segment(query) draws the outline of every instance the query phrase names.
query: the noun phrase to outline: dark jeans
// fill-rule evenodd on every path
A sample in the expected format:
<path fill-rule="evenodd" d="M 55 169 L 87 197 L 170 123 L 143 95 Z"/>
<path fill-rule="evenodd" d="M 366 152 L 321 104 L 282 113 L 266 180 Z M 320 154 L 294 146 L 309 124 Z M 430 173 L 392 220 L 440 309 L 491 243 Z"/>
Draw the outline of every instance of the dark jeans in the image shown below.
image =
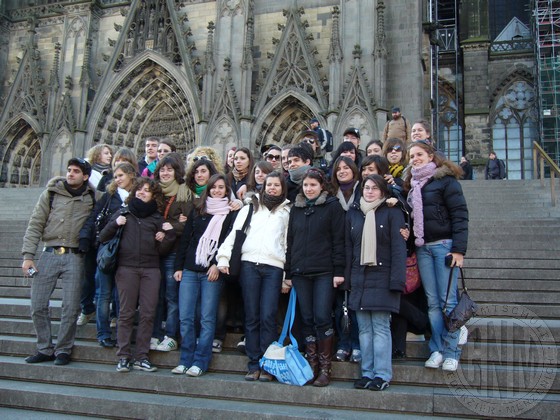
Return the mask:
<path fill-rule="evenodd" d="M 332 273 L 325 273 L 316 275 L 306 276 L 295 275 L 292 279 L 292 283 L 296 290 L 303 326 L 302 330 L 305 337 L 310 336 L 316 336 L 320 341 L 333 335 L 332 308 L 335 295 L 335 290 L 333 286 L 333 277 Z"/>
<path fill-rule="evenodd" d="M 91 247 L 84 257 L 84 275 L 82 279 L 80 304 L 82 313 L 86 314 L 90 314 L 96 311 L 96 307 L 94 303 L 96 300 L 96 288 L 97 290 L 96 279 L 97 264 L 96 260 L 98 248 L 96 247 Z"/>
<path fill-rule="evenodd" d="M 243 261 L 241 265 L 240 279 L 245 310 L 245 325 L 246 353 L 249 358 L 248 371 L 259 369 L 259 360 L 272 342 L 278 339 L 278 333 L 276 319 L 283 275 L 283 269 L 264 264 L 259 264 Z"/>
<path fill-rule="evenodd" d="M 412 293 L 401 295 L 399 314 L 392 314 L 391 328 L 393 347 L 392 351 L 399 350 L 406 354 L 406 335 L 409 331 L 415 334 L 425 334 L 429 329 L 429 322 L 427 304 L 424 289 L 421 287 Z"/>
<path fill-rule="evenodd" d="M 113 274 L 107 274 L 97 269 L 96 276 L 98 287 L 97 313 L 96 315 L 97 337 L 99 341 L 109 338 L 111 338 L 110 319 L 110 312 L 109 307 L 114 294 L 115 279 Z"/>

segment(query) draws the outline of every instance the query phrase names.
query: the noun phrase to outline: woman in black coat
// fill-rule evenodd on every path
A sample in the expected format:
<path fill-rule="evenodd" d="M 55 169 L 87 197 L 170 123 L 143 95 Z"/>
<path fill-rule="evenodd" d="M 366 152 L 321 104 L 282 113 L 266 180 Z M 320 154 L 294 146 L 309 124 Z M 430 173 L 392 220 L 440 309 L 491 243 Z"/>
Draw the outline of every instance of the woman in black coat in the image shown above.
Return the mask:
<path fill-rule="evenodd" d="M 303 326 L 302 331 L 305 337 L 305 349 L 308 360 L 314 372 L 314 386 L 325 386 L 329 385 L 334 333 L 331 312 L 336 288 L 344 282 L 344 268 L 345 264 L 344 247 L 344 212 L 337 198 L 330 196 L 326 189 L 328 185 L 324 173 L 316 168 L 310 168 L 302 179 L 302 192 L 298 194 L 290 213 L 287 240 L 287 248 L 285 268 L 286 278 L 292 280 L 297 293 Z"/>
<path fill-rule="evenodd" d="M 346 225 L 346 278 L 350 278 L 351 288 L 349 307 L 356 311 L 362 355 L 362 378 L 353 385 L 359 389 L 385 390 L 392 378 L 391 357 L 391 339 L 390 324 L 391 312 L 399 312 L 400 296 L 404 289 L 406 277 L 406 243 L 399 231 L 406 226 L 402 212 L 397 207 L 389 207 L 385 202 L 391 195 L 385 180 L 379 175 L 370 175 L 364 179 L 360 202 L 354 204 L 347 214 Z"/>

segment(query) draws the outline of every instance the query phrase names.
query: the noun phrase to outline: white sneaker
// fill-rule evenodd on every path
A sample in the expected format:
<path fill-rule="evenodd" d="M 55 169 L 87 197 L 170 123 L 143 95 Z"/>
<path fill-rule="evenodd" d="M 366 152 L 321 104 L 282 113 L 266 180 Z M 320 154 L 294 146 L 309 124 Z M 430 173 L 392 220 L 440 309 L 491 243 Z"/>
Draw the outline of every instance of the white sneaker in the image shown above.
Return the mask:
<path fill-rule="evenodd" d="M 431 368 L 436 369 L 442 366 L 443 361 L 443 357 L 441 353 L 437 351 L 436 351 L 431 354 L 431 355 L 429 359 L 425 362 L 425 367 L 427 368 Z"/>
<path fill-rule="evenodd" d="M 178 346 L 178 344 L 176 340 L 170 337 L 165 336 L 164 340 L 159 343 L 159 345 L 157 345 L 155 350 L 160 351 L 168 352 L 170 351 L 177 350 Z"/>
<path fill-rule="evenodd" d="M 193 377 L 197 377 L 202 375 L 203 373 L 203 371 L 197 366 L 193 365 L 184 373 L 187 375 Z"/>
<path fill-rule="evenodd" d="M 456 371 L 458 368 L 458 360 L 450 358 L 446 358 L 442 366 L 442 370 L 452 372 Z"/>
<path fill-rule="evenodd" d="M 458 343 L 459 346 L 462 346 L 466 344 L 467 343 L 468 335 L 468 331 L 467 327 L 463 325 L 460 329 L 460 333 Z"/>
<path fill-rule="evenodd" d="M 80 313 L 80 314 L 77 320 L 77 325 L 80 326 L 86 325 L 91 319 L 95 317 L 96 313 L 94 312 L 93 312 L 89 314 Z"/>
<path fill-rule="evenodd" d="M 185 374 L 187 370 L 187 367 L 183 365 L 180 365 L 171 370 L 171 372 L 174 374 Z"/>
<path fill-rule="evenodd" d="M 424 342 L 425 340 L 425 336 L 422 334 L 414 334 L 410 332 L 407 332 L 406 339 L 406 341 L 411 342 Z"/>
<path fill-rule="evenodd" d="M 160 340 L 157 338 L 152 337 L 150 340 L 150 350 L 156 350 L 157 346 L 160 344 Z"/>
<path fill-rule="evenodd" d="M 218 353 L 222 352 L 222 348 L 223 344 L 222 340 L 218 339 L 214 339 L 213 341 L 212 352 L 214 353 Z"/>

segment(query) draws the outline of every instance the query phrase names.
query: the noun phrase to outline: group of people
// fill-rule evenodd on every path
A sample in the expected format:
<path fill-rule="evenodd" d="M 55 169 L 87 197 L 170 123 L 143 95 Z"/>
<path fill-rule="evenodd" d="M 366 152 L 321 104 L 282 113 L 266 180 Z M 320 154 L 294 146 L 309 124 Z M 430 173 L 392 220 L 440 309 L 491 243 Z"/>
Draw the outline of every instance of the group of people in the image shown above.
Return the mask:
<path fill-rule="evenodd" d="M 467 247 L 468 209 L 458 180 L 462 175 L 461 167 L 447 160 L 432 146 L 430 125 L 421 119 L 410 126 L 410 139 L 393 137 L 360 147 L 360 130 L 348 127 L 330 163 L 324 158 L 333 136 L 312 121 L 312 127 L 288 146 L 267 145 L 261 149 L 262 159 L 257 161 L 249 149 L 242 147 L 228 150 L 224 164 L 214 148 L 202 146 L 192 151 L 185 161 L 170 141 L 150 138 L 145 141 L 146 155 L 139 161 L 126 147 L 115 151 L 108 145 L 93 146 L 86 159 L 70 159 L 66 176 L 53 179 L 39 199 L 24 237 L 23 275 L 32 275 L 32 317 L 37 333 L 37 353 L 25 359 L 29 364 L 53 360 L 60 365 L 69 363 L 77 325 L 84 325 L 95 315 L 99 345 L 109 348 L 117 346 L 118 372 L 158 370 L 149 359 L 149 350 L 181 350 L 174 373 L 197 377 L 208 371 L 213 352 L 220 352 L 231 314 L 241 313 L 249 381 L 270 382 L 275 379 L 258 364 L 270 344 L 278 338 L 277 318 L 282 318 L 287 295 L 293 287 L 297 294 L 299 332 L 303 350 L 314 374 L 310 384 L 321 387 L 330 384 L 332 360 L 361 363 L 362 377 L 353 384 L 358 389 L 385 390 L 392 379 L 392 359 L 406 356 L 406 331 L 422 334 L 431 330 L 430 355 L 425 367 L 456 371 L 461 353 L 460 332 L 448 333 L 443 322 L 442 308 L 450 311 L 457 303 L 457 273 L 453 273 L 451 292 L 445 303 L 448 276 L 453 266 L 462 266 Z M 108 273 L 95 266 L 98 246 L 120 234 L 117 271 Z M 57 343 L 53 345 L 47 304 L 59 278 L 63 289 L 63 308 Z M 416 254 L 423 288 L 404 296 L 408 257 Z M 240 273 L 232 273 L 232 254 L 241 250 Z M 342 328 L 341 322 L 346 306 L 350 311 L 350 329 Z M 34 259 L 41 239 L 46 245 L 37 264 Z M 116 341 L 112 339 L 111 317 L 116 317 Z M 134 347 L 131 340 L 136 312 L 138 316 Z M 237 240 L 239 230 L 247 234 L 241 246 Z"/>

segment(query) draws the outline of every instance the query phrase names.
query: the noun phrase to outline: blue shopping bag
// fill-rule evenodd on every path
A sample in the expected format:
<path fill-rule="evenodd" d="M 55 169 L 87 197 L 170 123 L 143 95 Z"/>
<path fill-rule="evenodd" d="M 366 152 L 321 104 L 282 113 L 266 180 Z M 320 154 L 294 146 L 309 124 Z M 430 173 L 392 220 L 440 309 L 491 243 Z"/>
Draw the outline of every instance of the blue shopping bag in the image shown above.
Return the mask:
<path fill-rule="evenodd" d="M 291 332 L 295 316 L 295 310 L 297 297 L 294 287 L 292 289 L 287 311 L 282 331 L 278 341 L 273 342 L 267 349 L 260 361 L 260 367 L 269 373 L 275 376 L 279 382 L 292 385 L 303 386 L 313 378 L 313 372 L 308 362 L 301 354 L 298 350 L 298 344 Z M 291 343 L 286 346 L 283 345 L 285 338 L 289 334 Z"/>

